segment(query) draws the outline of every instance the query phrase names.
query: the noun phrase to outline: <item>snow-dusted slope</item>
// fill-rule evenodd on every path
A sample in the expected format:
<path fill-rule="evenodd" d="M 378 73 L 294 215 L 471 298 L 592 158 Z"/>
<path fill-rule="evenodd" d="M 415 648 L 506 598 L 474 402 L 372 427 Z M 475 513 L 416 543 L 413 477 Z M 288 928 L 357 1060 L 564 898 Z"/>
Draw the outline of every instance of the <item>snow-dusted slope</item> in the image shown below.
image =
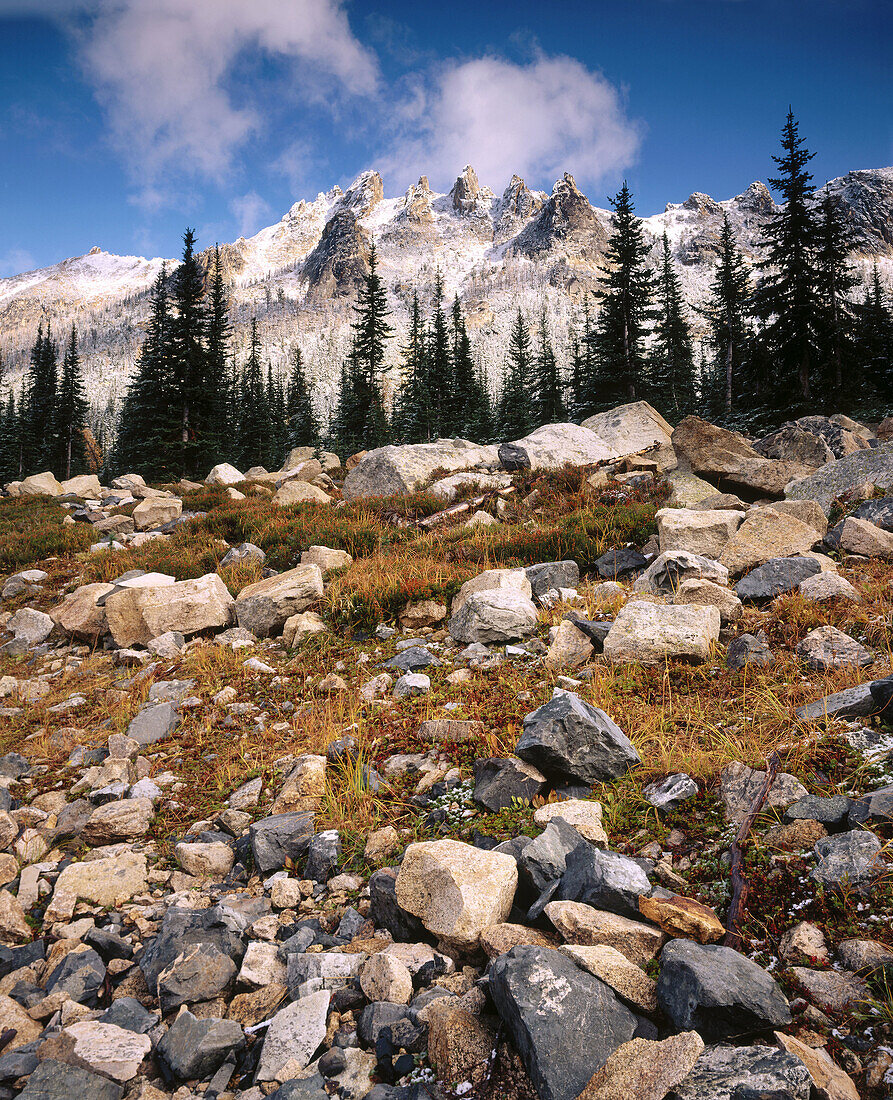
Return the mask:
<path fill-rule="evenodd" d="M 238 355 L 249 319 L 256 314 L 267 353 L 276 368 L 284 366 L 292 343 L 300 341 L 323 408 L 330 404 L 339 363 L 347 344 L 353 296 L 366 268 L 370 244 L 374 241 L 400 333 L 414 289 L 426 300 L 439 271 L 447 294 L 462 298 L 481 364 L 492 378 L 498 371 L 509 325 L 519 305 L 535 321 L 545 312 L 560 351 L 579 301 L 598 285 L 611 212 L 592 207 L 569 174 L 557 181 L 551 194 L 531 190 L 515 175 L 500 195 L 481 184 L 471 166 L 464 169 L 448 194 L 435 193 L 424 176 L 401 196 L 387 198 L 378 172 L 363 172 L 345 191 L 337 186 L 309 201 L 297 201 L 277 223 L 220 248 L 230 286 Z M 148 307 L 148 291 L 163 261 L 112 255 L 95 248 L 87 255 L 0 281 L 0 354 L 14 373 L 23 371 L 38 322 L 48 321 L 57 333 L 74 321 L 81 334 L 91 393 L 97 407 L 121 395 L 140 343 Z M 723 215 L 727 215 L 742 249 L 752 261 L 760 258 L 761 229 L 776 206 L 766 186 L 758 181 L 730 200 L 717 201 L 699 192 L 643 221 L 657 248 L 665 232 L 680 266 L 686 295 L 694 305 L 704 298 L 715 263 Z M 840 198 L 856 236 L 858 260 L 893 266 L 893 167 L 853 172 L 822 188 Z M 391 348 L 397 362 L 399 339 Z"/>

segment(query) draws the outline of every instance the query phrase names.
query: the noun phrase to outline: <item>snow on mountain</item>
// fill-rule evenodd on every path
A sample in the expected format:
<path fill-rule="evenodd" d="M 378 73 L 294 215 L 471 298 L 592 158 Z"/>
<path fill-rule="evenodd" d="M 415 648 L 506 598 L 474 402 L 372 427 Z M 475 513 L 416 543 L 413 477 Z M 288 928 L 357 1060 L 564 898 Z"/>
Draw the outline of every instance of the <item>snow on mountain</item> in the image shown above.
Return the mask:
<path fill-rule="evenodd" d="M 256 315 L 265 350 L 275 368 L 283 369 L 293 342 L 300 341 L 321 408 L 331 405 L 340 361 L 347 347 L 353 297 L 366 269 L 370 244 L 375 241 L 399 336 L 414 290 L 426 301 L 439 271 L 449 298 L 457 293 L 462 299 L 481 366 L 492 380 L 497 375 L 512 318 L 519 305 L 533 320 L 545 312 L 561 351 L 578 305 L 598 285 L 610 224 L 610 212 L 592 206 L 569 173 L 556 182 L 551 194 L 530 189 L 515 175 L 500 195 L 481 183 L 472 167 L 467 165 L 446 194 L 433 191 L 424 175 L 401 196 L 385 198 L 382 177 L 375 171 L 362 172 L 345 191 L 336 186 L 311 201 L 299 200 L 274 224 L 219 248 L 231 294 L 237 357 L 244 345 L 248 321 Z M 73 321 L 78 325 L 91 395 L 98 406 L 120 398 L 135 360 L 148 311 L 148 292 L 164 260 L 112 255 L 95 248 L 86 255 L 0 281 L 0 354 L 14 373 L 24 371 L 38 321 L 46 320 L 58 333 Z M 760 232 L 776 206 L 765 184 L 756 181 L 737 197 L 719 201 L 699 192 L 643 220 L 654 241 L 655 261 L 663 233 L 668 235 L 688 300 L 697 305 L 708 291 L 718 251 L 723 214 L 728 216 L 739 244 L 751 262 L 761 258 Z M 839 198 L 856 235 L 858 260 L 893 267 L 893 167 L 848 173 L 821 188 Z M 400 339 L 391 342 L 391 356 L 397 363 Z M 201 258 L 210 264 L 210 249 Z"/>

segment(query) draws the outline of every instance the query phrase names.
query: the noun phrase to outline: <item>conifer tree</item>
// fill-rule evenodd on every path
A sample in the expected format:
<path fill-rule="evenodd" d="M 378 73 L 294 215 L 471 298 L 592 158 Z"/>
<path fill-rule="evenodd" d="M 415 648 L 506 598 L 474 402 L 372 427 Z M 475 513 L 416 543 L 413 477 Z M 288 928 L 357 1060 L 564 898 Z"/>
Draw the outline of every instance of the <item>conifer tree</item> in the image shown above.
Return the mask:
<path fill-rule="evenodd" d="M 567 412 L 557 360 L 554 352 L 544 307 L 541 313 L 538 330 L 537 347 L 533 366 L 534 416 L 537 426 L 564 422 L 567 418 Z"/>
<path fill-rule="evenodd" d="M 454 404 L 449 434 L 479 442 L 489 439 L 492 428 L 489 396 L 474 363 L 471 344 L 458 295 L 456 295 L 452 305 L 450 323 L 452 378 L 454 393 Z"/>
<path fill-rule="evenodd" d="M 282 467 L 286 454 L 287 433 L 285 389 L 279 378 L 274 375 L 272 365 L 268 361 L 265 394 L 265 401 L 267 424 L 265 444 L 262 463 L 267 470 L 274 470 Z"/>
<path fill-rule="evenodd" d="M 763 323 L 760 339 L 766 360 L 772 364 L 773 401 L 777 410 L 789 416 L 793 405 L 811 412 L 813 376 L 818 360 L 818 289 L 816 220 L 810 200 L 812 175 L 805 168 L 813 155 L 806 149 L 793 113 L 789 111 L 782 133 L 782 155 L 772 157 L 780 173 L 768 181 L 780 194 L 784 204 L 769 219 L 765 229 L 765 241 L 768 251 L 767 258 L 759 264 L 764 274 L 755 292 L 755 311 Z"/>
<path fill-rule="evenodd" d="M 267 408 L 267 397 L 261 361 L 261 350 L 256 317 L 251 318 L 248 356 L 243 365 L 240 383 L 239 419 L 237 435 L 239 469 L 244 469 L 263 464 L 269 449 L 269 418 Z"/>
<path fill-rule="evenodd" d="M 640 219 L 635 216 L 632 197 L 626 182 L 612 200 L 612 232 L 606 248 L 607 265 L 603 289 L 597 292 L 602 304 L 598 322 L 596 363 L 588 381 L 585 406 L 593 411 L 608 408 L 619 403 L 634 401 L 640 393 L 647 368 L 645 341 L 653 291 L 653 276 L 647 265 L 649 248 Z"/>
<path fill-rule="evenodd" d="M 207 307 L 207 329 L 205 386 L 208 397 L 203 460 L 211 466 L 226 459 L 230 439 L 228 427 L 231 398 L 229 387 L 231 383 L 230 359 L 231 325 L 219 246 L 215 244 L 213 268 Z"/>
<path fill-rule="evenodd" d="M 512 330 L 504 368 L 503 384 L 498 407 L 497 418 L 498 430 L 505 439 L 511 440 L 523 437 L 536 427 L 533 397 L 533 355 L 529 329 L 522 312 L 518 307 Z"/>
<path fill-rule="evenodd" d="M 591 300 L 591 296 L 587 294 L 584 300 L 582 316 L 577 326 L 572 329 L 570 340 L 571 377 L 570 384 L 570 405 L 573 418 L 578 421 L 582 421 L 597 411 L 598 399 L 597 384 L 597 351 L 598 337 Z"/>
<path fill-rule="evenodd" d="M 709 374 L 709 385 L 702 384 L 702 391 L 709 394 L 708 405 L 711 417 L 728 419 L 732 414 L 735 395 L 736 375 L 743 376 L 748 338 L 747 318 L 750 300 L 750 286 L 748 273 L 743 256 L 736 243 L 728 217 L 724 211 L 720 245 L 720 257 L 704 312 L 709 328 L 707 339 L 710 355 L 706 368 Z M 744 385 L 744 377 L 737 377 L 738 386 Z"/>
<path fill-rule="evenodd" d="M 80 361 L 76 328 L 73 324 L 63 360 L 59 384 L 55 430 L 57 449 L 55 467 L 59 472 L 60 479 L 65 480 L 82 471 L 85 467 L 84 444 L 84 431 L 87 426 L 88 405 Z"/>
<path fill-rule="evenodd" d="M 694 350 L 691 330 L 687 317 L 679 277 L 673 260 L 668 238 L 664 233 L 656 293 L 658 305 L 654 335 L 654 344 L 650 354 L 649 391 L 651 403 L 668 419 L 677 422 L 694 411 L 695 403 Z"/>
<path fill-rule="evenodd" d="M 38 327 L 37 337 L 31 351 L 30 366 L 26 383 L 27 402 L 22 416 L 23 426 L 23 467 L 28 474 L 51 469 L 56 455 L 56 444 L 55 433 L 58 379 L 57 372 L 57 347 L 48 324 L 45 333 L 41 322 Z"/>
<path fill-rule="evenodd" d="M 863 395 L 863 375 L 853 357 L 856 309 L 851 297 L 858 281 L 846 259 L 854 246 L 853 234 L 845 220 L 838 198 L 826 192 L 820 207 L 817 224 L 817 252 L 816 257 L 818 297 L 817 336 L 819 359 L 817 371 L 821 380 L 827 412 L 855 409 Z"/>
<path fill-rule="evenodd" d="M 882 284 L 877 263 L 873 267 L 871 278 L 863 299 L 857 310 L 856 347 L 855 352 L 865 379 L 877 399 L 879 407 L 888 415 L 893 411 L 893 306 Z"/>
<path fill-rule="evenodd" d="M 216 398 L 210 391 L 208 371 L 209 363 L 206 343 L 208 315 L 204 299 L 204 285 L 201 270 L 194 251 L 195 237 L 193 230 L 187 228 L 183 238 L 184 244 L 182 261 L 175 274 L 172 297 L 173 315 L 171 326 L 171 353 L 176 385 L 176 407 L 179 423 L 179 438 L 176 442 L 177 462 L 182 477 L 194 472 L 207 472 L 206 467 L 213 458 L 213 410 Z"/>
<path fill-rule="evenodd" d="M 429 395 L 429 439 L 456 434 L 453 425 L 457 412 L 457 395 L 453 370 L 450 341 L 444 305 L 444 291 L 442 275 L 438 270 L 435 277 L 431 320 L 428 330 L 427 369 L 427 388 Z"/>
<path fill-rule="evenodd" d="M 0 415 L 0 483 L 5 484 L 13 480 L 20 480 L 24 475 L 22 464 L 22 427 L 18 408 L 13 390 L 9 386 Z"/>
<path fill-rule="evenodd" d="M 428 342 L 417 293 L 414 291 L 410 312 L 410 320 L 405 344 L 401 350 L 403 360 L 400 384 L 395 397 L 392 421 L 392 433 L 396 441 L 407 443 L 417 443 L 429 440 L 431 399 L 428 389 Z"/>
<path fill-rule="evenodd" d="M 351 349 L 341 371 L 341 390 L 337 409 L 332 425 L 332 433 L 339 446 L 347 453 L 376 448 L 387 442 L 388 426 L 382 391 L 382 381 L 385 370 L 385 347 L 394 332 L 387 319 L 390 315 L 387 305 L 386 293 L 377 269 L 377 254 L 373 243 L 370 248 L 369 267 L 354 310 L 356 318 L 352 325 L 353 335 Z"/>
<path fill-rule="evenodd" d="M 292 349 L 290 371 L 286 388 L 285 407 L 286 433 L 286 449 L 290 451 L 294 447 L 309 447 L 318 448 L 320 440 L 320 429 L 314 410 L 309 386 L 304 369 L 302 353 L 299 346 L 295 344 Z"/>

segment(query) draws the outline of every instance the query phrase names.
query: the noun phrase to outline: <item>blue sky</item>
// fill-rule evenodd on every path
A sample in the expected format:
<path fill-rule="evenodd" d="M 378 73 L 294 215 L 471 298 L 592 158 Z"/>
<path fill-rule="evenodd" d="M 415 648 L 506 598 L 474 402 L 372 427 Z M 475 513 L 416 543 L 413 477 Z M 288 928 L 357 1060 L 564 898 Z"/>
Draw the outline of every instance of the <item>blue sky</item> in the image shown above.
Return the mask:
<path fill-rule="evenodd" d="M 397 194 L 425 171 L 436 189 L 446 190 L 467 161 L 499 193 L 515 171 L 547 191 L 561 171 L 569 170 L 597 206 L 627 177 L 642 215 L 701 190 L 723 199 L 768 176 L 787 106 L 792 103 L 815 159 L 811 165 L 818 184 L 849 170 L 893 164 L 893 2 L 880 0 L 564 0 L 560 3 L 465 0 L 424 4 L 397 0 L 0 0 L 0 276 L 83 253 L 95 244 L 114 252 L 175 256 L 184 224 L 196 225 L 201 246 L 252 232 L 278 219 L 291 204 L 376 166 L 384 177 L 386 195 Z"/>

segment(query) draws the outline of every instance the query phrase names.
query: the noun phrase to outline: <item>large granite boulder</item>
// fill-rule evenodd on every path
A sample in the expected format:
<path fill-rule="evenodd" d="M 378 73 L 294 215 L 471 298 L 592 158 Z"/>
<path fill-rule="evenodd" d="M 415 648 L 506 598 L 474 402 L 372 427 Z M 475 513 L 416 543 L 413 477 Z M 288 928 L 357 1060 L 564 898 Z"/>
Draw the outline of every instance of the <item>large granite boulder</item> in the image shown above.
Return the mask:
<path fill-rule="evenodd" d="M 719 559 L 732 575 L 740 574 L 771 559 L 800 554 L 810 550 L 821 536 L 815 528 L 795 516 L 768 507 L 751 509 L 743 523 L 727 542 L 719 555 Z"/>
<path fill-rule="evenodd" d="M 587 427 L 570 424 L 553 424 L 542 426 L 522 439 L 500 445 L 498 452 L 501 464 L 507 470 L 529 469 L 536 470 L 560 469 L 563 465 L 585 466 L 616 457 L 616 452 L 603 440 Z"/>
<path fill-rule="evenodd" d="M 104 605 L 110 632 L 118 646 L 146 645 L 150 640 L 173 630 L 185 636 L 209 629 L 220 629 L 232 624 L 234 600 L 218 574 L 207 574 L 199 578 L 153 587 L 135 587 L 118 590 L 108 596 Z"/>
<path fill-rule="evenodd" d="M 671 441 L 672 427 L 647 401 L 636 401 L 592 416 L 582 421 L 582 426 L 593 432 L 607 444 L 620 457 L 637 455 L 644 451 L 644 457 L 656 462 L 661 470 L 674 469 L 678 462 Z"/>
<path fill-rule="evenodd" d="M 478 445 L 462 439 L 441 439 L 431 443 L 396 446 L 390 445 L 367 452 L 348 474 L 343 487 L 344 499 L 352 499 L 391 495 L 416 491 L 437 469 L 452 473 L 470 469 L 486 471 L 499 467 L 497 447 Z"/>
<path fill-rule="evenodd" d="M 324 590 L 322 571 L 317 564 L 304 564 L 287 571 L 251 584 L 240 591 L 234 606 L 235 614 L 239 625 L 259 637 L 269 637 L 281 632 L 287 620 L 293 616 L 305 611 L 320 599 Z"/>
<path fill-rule="evenodd" d="M 765 1100 L 810 1100 L 812 1083 L 808 1069 L 800 1059 L 793 1054 L 764 1045 L 738 1046 L 719 1044 L 707 1048 L 699 1058 L 690 1074 L 667 1095 L 668 1100 Z"/>
<path fill-rule="evenodd" d="M 527 637 L 537 631 L 537 608 L 530 599 L 517 590 L 505 589 L 501 590 L 486 590 L 472 594 L 452 616 L 449 625 L 449 632 L 454 640 L 464 643 L 504 643 Z"/>
<path fill-rule="evenodd" d="M 784 494 L 789 498 L 816 500 L 825 512 L 829 513 L 834 499 L 864 483 L 869 482 L 885 490 L 893 488 L 893 442 L 888 442 L 873 449 L 859 450 L 836 460 L 807 476 L 802 477 L 789 485 Z"/>
<path fill-rule="evenodd" d="M 71 593 L 58 605 L 50 610 L 49 614 L 56 626 L 66 634 L 79 640 L 94 643 L 108 630 L 106 610 L 98 601 L 115 590 L 114 585 L 100 582 L 80 586 Z"/>
<path fill-rule="evenodd" d="M 666 659 L 681 658 L 692 663 L 703 663 L 709 659 L 713 645 L 718 641 L 721 624 L 719 607 L 695 604 L 665 605 L 635 600 L 625 604 L 618 614 L 604 642 L 604 655 L 614 663 L 662 664 Z"/>
<path fill-rule="evenodd" d="M 744 512 L 726 509 L 716 510 L 701 510 L 678 508 L 663 508 L 656 513 L 660 549 L 662 553 L 681 550 L 716 560 L 720 558 L 726 546 L 746 517 Z"/>

